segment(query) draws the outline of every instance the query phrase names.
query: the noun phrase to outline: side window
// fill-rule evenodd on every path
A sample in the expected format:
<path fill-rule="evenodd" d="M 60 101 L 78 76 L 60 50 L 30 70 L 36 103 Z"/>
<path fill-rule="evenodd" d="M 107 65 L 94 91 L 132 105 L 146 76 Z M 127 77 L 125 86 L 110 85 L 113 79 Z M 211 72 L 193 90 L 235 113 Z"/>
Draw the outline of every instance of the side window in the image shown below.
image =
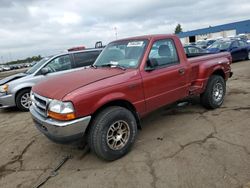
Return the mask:
<path fill-rule="evenodd" d="M 59 57 L 58 57 L 49 62 L 45 67 L 46 68 L 48 68 L 50 72 L 57 72 L 71 69 L 72 67 L 69 55 L 64 55 Z"/>
<path fill-rule="evenodd" d="M 200 53 L 200 50 L 199 49 L 194 47 L 190 47 L 189 50 L 190 54 L 195 53 Z"/>
<path fill-rule="evenodd" d="M 234 41 L 231 46 L 231 48 L 238 48 L 239 46 L 237 41 Z"/>
<path fill-rule="evenodd" d="M 239 41 L 239 46 L 241 47 L 245 47 L 246 45 L 246 43 L 242 41 Z"/>
<path fill-rule="evenodd" d="M 100 53 L 102 51 L 93 51 L 91 52 L 82 52 L 73 54 L 75 62 L 75 64 L 77 68 L 80 67 L 88 66 L 93 64 Z"/>
<path fill-rule="evenodd" d="M 149 55 L 149 59 L 154 59 L 154 60 L 157 64 L 160 68 L 160 66 L 165 66 L 179 63 L 179 61 L 175 45 L 173 41 L 174 40 L 168 39 L 164 40 L 162 40 L 156 41 L 153 45 Z"/>

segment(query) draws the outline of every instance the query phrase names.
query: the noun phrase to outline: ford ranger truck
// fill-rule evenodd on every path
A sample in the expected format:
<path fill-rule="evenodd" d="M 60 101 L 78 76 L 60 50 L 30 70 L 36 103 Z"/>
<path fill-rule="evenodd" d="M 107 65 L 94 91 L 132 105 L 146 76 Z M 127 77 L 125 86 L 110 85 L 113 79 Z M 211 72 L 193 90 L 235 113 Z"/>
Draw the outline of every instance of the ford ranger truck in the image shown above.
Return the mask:
<path fill-rule="evenodd" d="M 232 75 L 230 66 L 232 59 L 229 53 L 210 54 L 187 59 L 182 45 L 178 37 L 174 35 L 152 35 L 129 38 L 115 41 L 108 44 L 91 68 L 65 74 L 59 77 L 55 77 L 40 83 L 33 87 L 31 93 L 32 104 L 30 109 L 36 128 L 53 141 L 61 143 L 67 143 L 76 141 L 83 138 L 87 138 L 87 141 L 92 151 L 99 157 L 106 160 L 115 160 L 123 156 L 128 153 L 136 139 L 137 131 L 141 126 L 139 120 L 149 113 L 161 107 L 190 96 L 199 95 L 201 103 L 205 108 L 212 109 L 220 107 L 223 103 L 226 91 L 226 82 Z"/>

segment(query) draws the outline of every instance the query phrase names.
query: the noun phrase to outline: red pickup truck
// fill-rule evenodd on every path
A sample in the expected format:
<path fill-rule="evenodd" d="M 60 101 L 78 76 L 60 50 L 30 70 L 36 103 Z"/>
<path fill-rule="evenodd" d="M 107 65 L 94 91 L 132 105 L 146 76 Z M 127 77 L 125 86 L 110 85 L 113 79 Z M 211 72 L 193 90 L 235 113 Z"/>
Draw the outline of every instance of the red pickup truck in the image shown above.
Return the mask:
<path fill-rule="evenodd" d="M 163 106 L 193 95 L 200 95 L 201 104 L 208 109 L 215 109 L 222 105 L 226 91 L 226 82 L 232 75 L 230 66 L 232 59 L 229 53 L 211 54 L 187 59 L 182 45 L 178 37 L 174 35 L 152 35 L 129 38 L 115 41 L 107 45 L 92 67 L 75 72 L 62 75 L 38 84 L 32 88 L 31 95 L 32 105 L 30 109 L 31 114 L 37 128 L 50 139 L 56 142 L 63 143 L 72 142 L 86 137 L 91 150 L 98 156 L 106 160 L 114 160 L 119 158 L 126 154 L 131 148 L 136 138 L 137 133 L 137 129 L 141 127 L 140 123 L 140 119 L 149 113 Z"/>

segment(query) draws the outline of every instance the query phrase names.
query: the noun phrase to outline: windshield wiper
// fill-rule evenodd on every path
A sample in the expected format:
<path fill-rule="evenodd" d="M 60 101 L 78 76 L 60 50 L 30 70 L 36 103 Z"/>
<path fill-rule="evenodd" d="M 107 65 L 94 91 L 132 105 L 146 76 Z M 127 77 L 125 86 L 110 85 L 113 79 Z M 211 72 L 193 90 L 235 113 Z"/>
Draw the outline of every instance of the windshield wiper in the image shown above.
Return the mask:
<path fill-rule="evenodd" d="M 123 70 L 127 70 L 126 69 L 125 67 L 118 64 L 108 63 L 106 64 L 100 65 L 100 67 L 109 67 L 113 68 L 111 67 L 119 68 Z"/>

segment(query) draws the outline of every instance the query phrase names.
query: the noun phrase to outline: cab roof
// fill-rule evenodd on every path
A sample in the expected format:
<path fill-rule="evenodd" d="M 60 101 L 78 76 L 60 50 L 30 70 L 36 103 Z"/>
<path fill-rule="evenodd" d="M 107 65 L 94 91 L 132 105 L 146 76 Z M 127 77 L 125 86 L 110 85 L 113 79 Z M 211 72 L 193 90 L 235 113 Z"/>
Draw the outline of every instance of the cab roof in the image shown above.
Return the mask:
<path fill-rule="evenodd" d="M 148 35 L 138 36 L 125 38 L 113 41 L 114 42 L 128 40 L 150 40 L 154 38 L 155 39 L 171 38 L 176 37 L 176 35 L 172 34 L 155 34 L 151 35 Z"/>

